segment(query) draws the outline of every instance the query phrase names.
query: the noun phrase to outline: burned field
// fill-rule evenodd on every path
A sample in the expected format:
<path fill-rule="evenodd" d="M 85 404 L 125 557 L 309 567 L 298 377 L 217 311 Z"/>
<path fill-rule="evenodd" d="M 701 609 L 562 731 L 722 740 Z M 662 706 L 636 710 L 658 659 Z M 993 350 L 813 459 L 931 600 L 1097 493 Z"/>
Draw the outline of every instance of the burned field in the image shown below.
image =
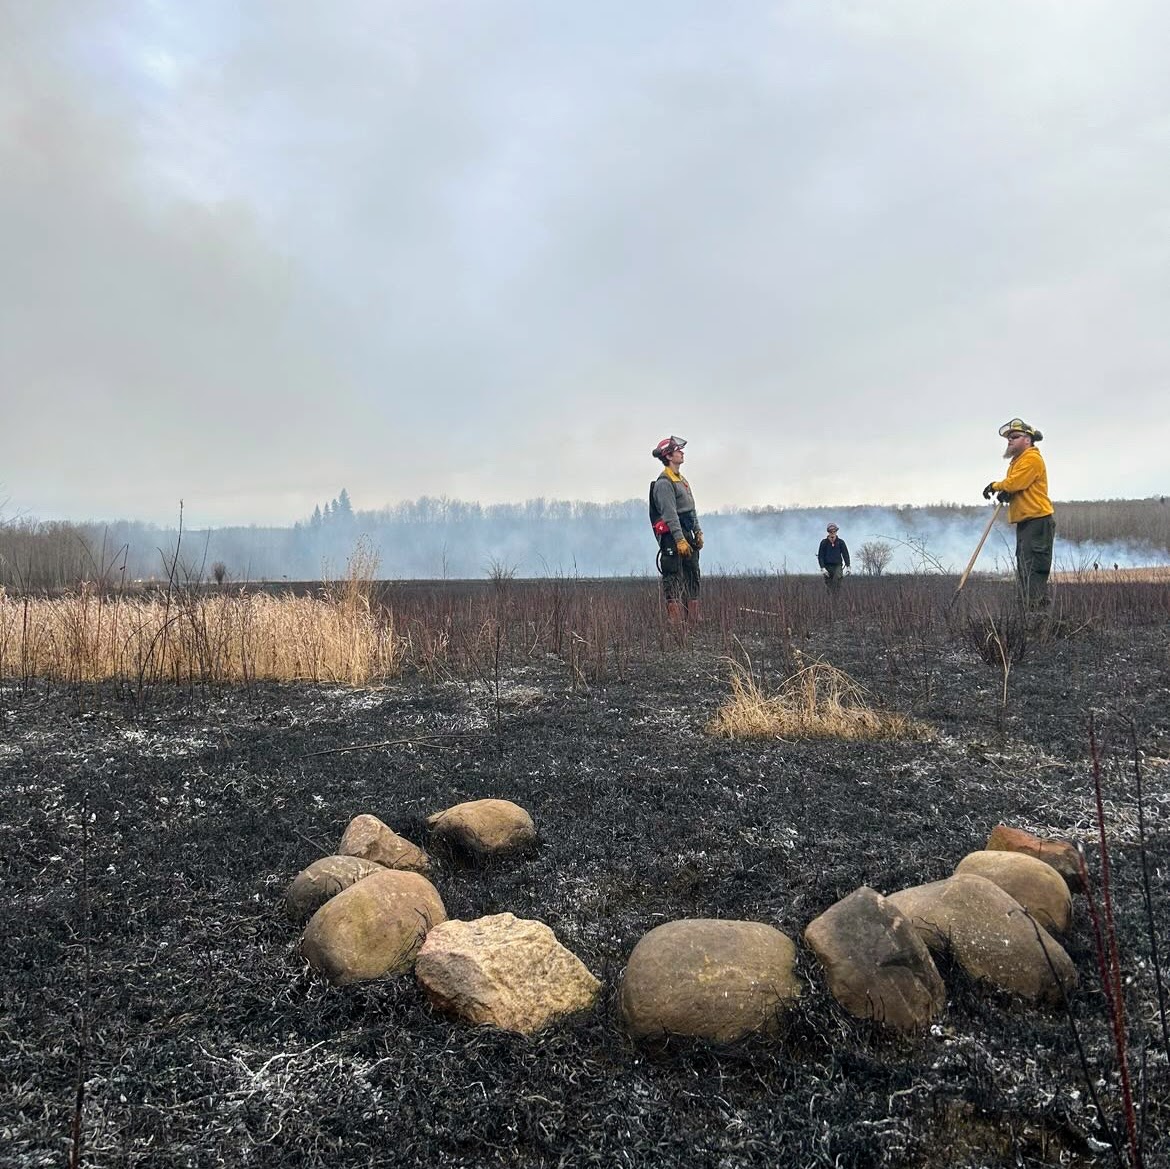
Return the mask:
<path fill-rule="evenodd" d="M 810 920 L 862 884 L 885 893 L 944 877 L 1001 822 L 1083 844 L 1091 873 L 1101 870 L 1088 722 L 1099 739 L 1115 925 L 1125 979 L 1127 1051 L 1146 1166 L 1170 1162 L 1170 1080 L 1143 892 L 1142 839 L 1164 981 L 1170 973 L 1170 666 L 1165 585 L 1063 586 L 1052 615 L 1026 626 L 992 584 L 981 583 L 949 610 L 950 581 L 856 580 L 833 607 L 815 581 L 710 581 L 706 623 L 678 642 L 659 623 L 651 584 L 613 586 L 608 644 L 598 644 L 597 590 L 573 599 L 553 644 L 515 594 L 496 590 L 494 624 L 472 609 L 461 665 L 430 650 L 381 686 L 255 684 L 236 687 L 6 684 L 0 704 L 0 784 L 3 792 L 0 1164 L 389 1166 L 976 1166 L 1129 1164 L 1117 1042 L 1110 1026 L 1084 897 L 1065 945 L 1081 976 L 1071 1012 L 1028 1007 L 943 966 L 948 1005 L 935 1026 L 911 1041 L 843 1013 L 800 935 Z M 293 875 L 334 846 L 352 815 L 371 811 L 405 837 L 426 845 L 425 816 L 456 802 L 484 797 L 512 799 L 533 814 L 541 842 L 526 855 L 485 865 L 437 850 L 434 880 L 452 919 L 507 912 L 544 921 L 604 984 L 597 1008 L 533 1038 L 467 1026 L 433 1012 L 411 976 L 332 988 L 306 968 L 281 898 Z M 765 921 L 797 941 L 804 993 L 776 1036 L 719 1047 L 671 1037 L 637 1045 L 624 1035 L 615 1006 L 621 973 L 634 945 L 652 927 L 685 916 Z M 930 739 L 727 739 L 705 733 L 729 691 L 730 658 L 768 687 L 810 660 L 828 661 L 866 688 L 874 703 L 930 725 Z M 1137 729 L 1145 831 L 1139 831 L 1132 729 Z M 629 604 L 640 635 L 612 618 Z"/>

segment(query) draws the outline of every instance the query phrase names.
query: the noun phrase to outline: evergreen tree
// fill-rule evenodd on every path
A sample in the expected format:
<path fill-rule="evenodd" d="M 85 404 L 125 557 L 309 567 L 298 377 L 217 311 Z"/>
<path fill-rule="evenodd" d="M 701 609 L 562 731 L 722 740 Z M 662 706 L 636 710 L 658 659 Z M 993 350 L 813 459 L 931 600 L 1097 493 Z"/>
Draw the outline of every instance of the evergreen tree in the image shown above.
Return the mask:
<path fill-rule="evenodd" d="M 334 516 L 343 520 L 350 521 L 354 518 L 354 514 L 350 498 L 346 489 L 342 488 L 337 498 L 334 502 Z"/>

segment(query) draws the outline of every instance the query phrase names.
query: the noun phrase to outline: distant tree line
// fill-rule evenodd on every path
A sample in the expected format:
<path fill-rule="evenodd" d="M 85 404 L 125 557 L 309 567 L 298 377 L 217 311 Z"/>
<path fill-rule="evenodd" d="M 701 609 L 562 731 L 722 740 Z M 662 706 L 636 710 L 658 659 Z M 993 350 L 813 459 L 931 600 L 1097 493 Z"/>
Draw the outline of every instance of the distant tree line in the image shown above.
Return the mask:
<path fill-rule="evenodd" d="M 95 570 L 89 531 L 82 525 L 59 521 L 40 522 L 32 519 L 23 518 L 0 522 L 0 585 L 11 590 L 41 590 L 63 588 L 94 576 Z"/>
<path fill-rule="evenodd" d="M 1170 496 L 1155 496 L 1149 498 L 1094 501 L 1059 501 L 1054 503 L 1057 518 L 1058 538 L 1078 543 L 1145 545 L 1162 552 L 1170 553 Z M 889 505 L 880 508 L 903 517 L 926 516 L 937 519 L 987 516 L 987 505 L 944 503 L 927 505 Z M 842 527 L 858 516 L 873 513 L 875 505 L 849 506 L 809 509 L 771 508 L 731 509 L 739 514 L 759 516 L 774 516 L 797 510 L 810 510 L 835 516 Z"/>
<path fill-rule="evenodd" d="M 356 511 L 345 490 L 290 527 L 242 526 L 184 532 L 180 543 L 177 530 L 127 520 L 101 524 L 0 518 L 0 584 L 10 590 L 63 588 L 87 579 L 113 583 L 165 579 L 172 573 L 183 581 L 316 580 L 342 577 L 357 540 L 362 536 L 379 557 L 379 575 L 385 578 L 483 578 L 490 575 L 638 575 L 654 571 L 646 505 L 640 498 L 603 504 L 539 498 L 518 503 L 485 505 L 441 497 L 423 497 L 374 510 Z M 874 516 L 906 533 L 930 524 L 975 523 L 988 514 L 986 506 L 942 503 L 928 506 L 729 509 L 707 516 L 709 532 L 722 528 L 724 565 L 760 566 L 747 551 L 738 558 L 727 551 L 733 543 L 770 548 L 779 530 L 798 532 L 791 567 L 804 572 L 827 514 L 848 531 L 887 534 Z M 1142 500 L 1071 501 L 1057 504 L 1058 546 L 1085 543 L 1146 549 L 1159 560 L 1170 554 L 1170 501 L 1156 497 Z M 858 569 L 874 576 L 888 570 L 891 548 L 880 539 L 853 547 Z"/>
<path fill-rule="evenodd" d="M 317 505 L 308 522 L 309 528 L 316 529 L 333 525 L 342 525 L 350 523 L 354 520 L 354 511 L 347 490 L 343 488 L 337 497 L 325 503 L 324 507 Z"/>

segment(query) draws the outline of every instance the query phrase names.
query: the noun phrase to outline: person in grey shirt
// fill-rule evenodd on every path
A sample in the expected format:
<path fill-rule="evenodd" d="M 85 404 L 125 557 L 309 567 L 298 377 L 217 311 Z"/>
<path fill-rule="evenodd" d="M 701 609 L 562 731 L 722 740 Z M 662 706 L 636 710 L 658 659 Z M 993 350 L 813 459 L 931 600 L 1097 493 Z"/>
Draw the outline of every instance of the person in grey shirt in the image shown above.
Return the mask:
<path fill-rule="evenodd" d="M 701 621 L 700 598 L 701 581 L 699 554 L 703 546 L 703 536 L 691 487 L 681 473 L 686 440 L 672 435 L 657 444 L 650 454 L 663 463 L 663 470 L 650 487 L 649 507 L 651 523 L 659 544 L 657 566 L 662 578 L 662 585 L 668 618 L 673 623 L 681 623 L 684 613 L 691 622 Z"/>

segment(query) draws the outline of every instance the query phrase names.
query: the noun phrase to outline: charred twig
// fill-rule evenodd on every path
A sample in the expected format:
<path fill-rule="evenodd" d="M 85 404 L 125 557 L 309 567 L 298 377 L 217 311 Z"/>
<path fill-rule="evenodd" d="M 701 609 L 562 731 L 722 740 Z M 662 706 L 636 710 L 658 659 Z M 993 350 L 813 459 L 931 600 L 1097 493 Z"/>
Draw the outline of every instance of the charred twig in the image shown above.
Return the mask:
<path fill-rule="evenodd" d="M 497 752 L 502 758 L 503 752 L 503 744 L 502 721 L 500 694 L 500 684 L 502 632 L 500 627 L 497 623 L 495 631 L 495 638 L 493 658 L 493 689 L 495 716 L 495 731 Z"/>
<path fill-rule="evenodd" d="M 88 1052 L 92 969 L 91 964 L 90 912 L 88 874 L 88 791 L 82 797 L 82 821 L 80 893 L 82 924 L 83 981 L 80 998 L 74 1106 L 70 1129 L 69 1169 L 79 1169 L 82 1157 L 83 1123 Z"/>
<path fill-rule="evenodd" d="M 307 753 L 304 757 L 311 758 L 363 750 L 377 749 L 391 746 L 412 744 L 442 748 L 442 744 L 431 740 L 455 738 L 476 734 L 477 732 L 468 730 L 425 735 L 419 735 L 396 739 L 363 744 L 358 744 Z"/>
<path fill-rule="evenodd" d="M 1135 773 L 1139 855 L 1143 886 L 1143 897 L 1160 1020 L 1164 1053 L 1170 1059 L 1170 1028 L 1167 1021 L 1166 990 L 1162 979 L 1154 916 L 1146 843 L 1146 835 L 1142 776 L 1137 741 L 1136 727 L 1132 727 L 1134 750 L 1134 769 Z"/>
<path fill-rule="evenodd" d="M 1110 858 L 1106 836 L 1100 762 L 1094 720 L 1090 715 L 1089 735 L 1100 853 L 1102 907 L 1105 915 L 1104 932 L 1095 904 L 1083 855 L 1079 860 L 1092 922 L 1099 970 L 1110 1014 L 1122 1094 L 1122 1101 L 1132 1169 L 1141 1169 L 1142 1161 L 1128 1065 L 1125 1015 L 1117 936 L 1112 903 Z"/>
<path fill-rule="evenodd" d="M 1112 1129 L 1105 1119 L 1105 1115 L 1098 1096 L 1077 1021 L 1064 983 L 1056 969 L 1038 922 L 1029 910 L 1023 909 L 1024 915 L 1032 926 L 1053 979 L 1061 995 L 1061 1001 L 1077 1051 L 1080 1065 L 1086 1088 L 1102 1129 L 1115 1156 L 1118 1166 L 1124 1169 L 1124 1159 Z"/>
<path fill-rule="evenodd" d="M 1166 995 L 1161 973 L 1146 846 L 1143 789 L 1136 725 L 1131 724 L 1134 754 L 1134 766 L 1138 823 L 1138 845 L 1143 891 L 1143 904 L 1149 941 L 1163 1045 L 1163 1053 L 1170 1057 L 1170 1029 L 1167 1024 Z M 1142 1098 L 1139 1149 L 1144 1150 L 1149 1111 L 1146 1093 L 1148 1084 L 1146 1059 L 1147 1051 L 1143 1044 L 1141 1072 Z"/>
<path fill-rule="evenodd" d="M 294 833 L 300 840 L 311 845 L 320 851 L 323 856 L 328 856 L 332 854 L 332 850 L 325 846 L 319 841 L 315 840 L 299 831 L 294 829 Z"/>

